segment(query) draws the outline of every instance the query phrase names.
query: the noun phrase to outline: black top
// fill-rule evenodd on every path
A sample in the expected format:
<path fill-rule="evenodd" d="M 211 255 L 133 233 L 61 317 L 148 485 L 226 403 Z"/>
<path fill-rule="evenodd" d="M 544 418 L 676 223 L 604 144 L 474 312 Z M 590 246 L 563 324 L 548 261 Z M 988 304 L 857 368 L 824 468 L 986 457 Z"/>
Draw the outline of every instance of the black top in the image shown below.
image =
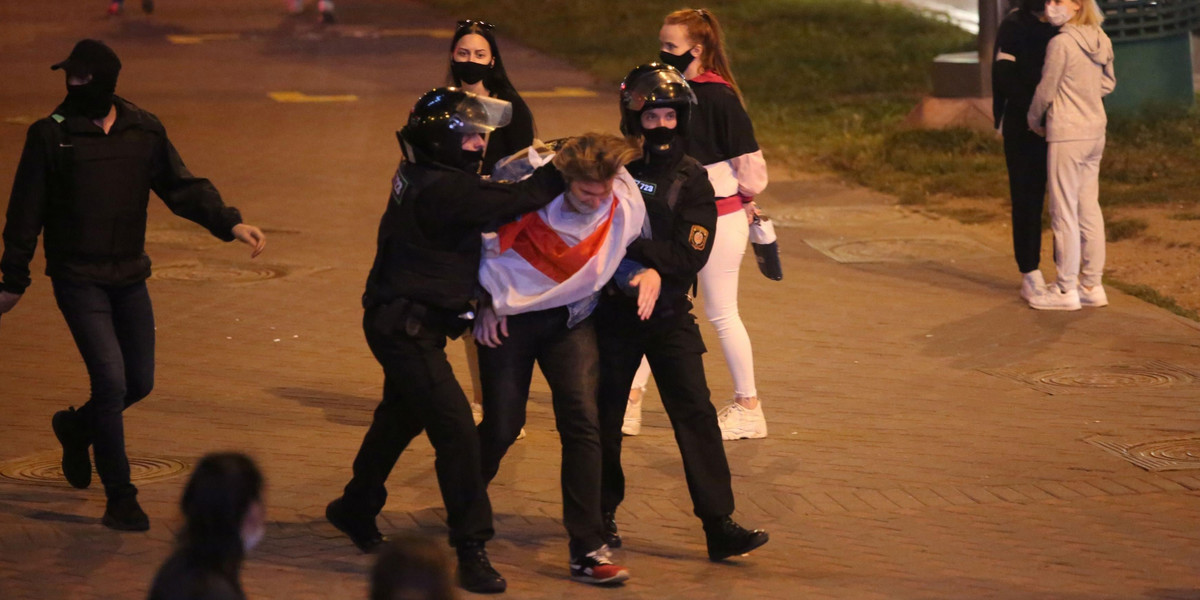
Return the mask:
<path fill-rule="evenodd" d="M 698 105 L 694 108 L 687 136 L 686 153 L 705 166 L 759 151 L 759 147 L 755 138 L 751 121 L 735 91 L 723 82 L 693 82 L 689 82 L 697 98 Z"/>
<path fill-rule="evenodd" d="M 529 147 L 533 142 L 535 132 L 532 113 L 522 98 L 518 95 L 505 92 L 498 92 L 495 97 L 512 103 L 512 117 L 509 124 L 494 131 L 489 135 L 487 147 L 482 162 L 481 174 L 487 175 L 491 173 L 495 164 L 500 160 L 514 153 Z"/>
<path fill-rule="evenodd" d="M 515 184 L 503 184 L 483 180 L 477 175 L 419 158 L 416 162 L 406 160 L 399 165 L 393 180 L 393 189 L 379 227 L 376 257 L 368 279 L 363 301 L 365 307 L 385 304 L 402 297 L 433 307 L 453 311 L 466 311 L 474 294 L 481 252 L 481 232 L 492 221 L 510 218 L 541 208 L 565 190 L 565 183 L 557 170 L 551 164 L 538 169 L 527 179 Z"/>
<path fill-rule="evenodd" d="M 45 231 L 46 274 L 50 277 L 117 285 L 144 281 L 150 274 L 150 261 L 144 250 L 149 191 L 153 190 L 175 214 L 200 224 L 221 240 L 233 240 L 232 228 L 242 221 L 236 208 L 225 206 L 217 190 L 207 179 L 195 177 L 186 168 L 157 117 L 118 97 L 114 99 L 118 115 L 108 134 L 84 116 L 67 112 L 61 105 L 54 116 L 39 120 L 30 126 L 12 190 L 3 236 L 5 249 L 0 263 L 3 279 L 0 289 L 22 294 L 31 282 L 29 267 L 40 232 Z"/>
<path fill-rule="evenodd" d="M 996 128 L 1006 123 L 1005 129 L 1013 127 L 1023 130 L 1027 129 L 1026 115 L 1041 77 L 1048 43 L 1058 32 L 1058 28 L 1049 23 L 1042 22 L 1032 13 L 1017 9 L 1002 19 L 997 35 L 994 58 L 999 58 L 1001 53 L 1012 56 L 1014 59 L 995 60 L 992 68 L 993 110 Z M 1003 119 L 1008 114 L 1011 118 Z"/>
<path fill-rule="evenodd" d="M 711 241 L 716 229 L 717 213 L 713 189 L 703 166 L 690 156 L 685 156 L 678 143 L 670 154 L 647 154 L 625 167 L 640 185 L 652 231 L 652 239 L 639 238 L 628 246 L 627 257 L 659 272 L 663 280 L 662 290 L 655 311 L 676 306 L 685 298 L 697 275 L 707 261 L 712 247 Z M 668 205 L 672 185 L 680 185 L 674 207 Z"/>
<path fill-rule="evenodd" d="M 182 551 L 177 551 L 169 557 L 156 574 L 147 600 L 245 600 L 245 596 L 237 577 L 213 568 L 200 565 L 188 559 Z"/>

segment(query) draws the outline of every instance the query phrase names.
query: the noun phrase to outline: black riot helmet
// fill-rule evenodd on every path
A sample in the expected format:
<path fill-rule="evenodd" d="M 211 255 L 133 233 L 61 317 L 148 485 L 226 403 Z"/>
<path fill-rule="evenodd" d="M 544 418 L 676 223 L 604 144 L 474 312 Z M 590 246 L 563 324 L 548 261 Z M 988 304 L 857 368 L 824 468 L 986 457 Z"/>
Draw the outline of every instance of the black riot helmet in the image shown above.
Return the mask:
<path fill-rule="evenodd" d="M 696 96 L 680 72 L 673 67 L 659 62 L 651 62 L 637 67 L 628 74 L 621 85 L 620 99 L 621 111 L 621 132 L 633 136 L 642 135 L 641 114 L 646 109 L 670 107 L 675 109 L 677 122 L 676 135 L 686 136 L 691 112 L 691 107 L 697 103 Z"/>
<path fill-rule="evenodd" d="M 471 134 L 486 134 L 509 123 L 512 115 L 511 103 L 499 99 L 484 97 L 452 87 L 444 87 L 427 91 L 416 103 L 410 113 L 407 123 L 397 134 L 407 158 L 416 162 L 430 160 L 454 167 L 468 170 L 481 159 L 482 152 L 469 153 L 462 150 L 463 136 Z"/>

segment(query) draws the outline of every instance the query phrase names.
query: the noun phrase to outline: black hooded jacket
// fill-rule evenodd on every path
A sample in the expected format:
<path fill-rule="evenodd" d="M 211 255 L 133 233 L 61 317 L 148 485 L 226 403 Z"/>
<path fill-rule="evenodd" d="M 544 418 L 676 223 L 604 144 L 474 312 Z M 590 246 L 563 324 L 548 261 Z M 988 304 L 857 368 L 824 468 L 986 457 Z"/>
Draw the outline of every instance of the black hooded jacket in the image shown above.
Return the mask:
<path fill-rule="evenodd" d="M 1029 10 L 1021 9 L 1012 12 L 1002 20 L 997 36 L 992 74 L 994 122 L 998 129 L 1004 122 L 1006 130 L 1013 126 L 1022 132 L 1027 127 L 1025 118 L 1041 76 L 1048 43 L 1058 32 L 1058 28 L 1041 20 Z"/>
<path fill-rule="evenodd" d="M 236 208 L 225 206 L 216 188 L 206 179 L 191 175 L 156 116 L 116 96 L 117 117 L 108 134 L 87 118 L 61 106 L 50 116 L 30 125 L 13 186 L 3 233 L 4 251 L 0 264 L 3 279 L 0 290 L 21 294 L 31 282 L 29 265 L 34 255 L 39 234 L 44 231 L 46 273 L 49 277 L 112 285 L 125 285 L 145 280 L 150 274 L 150 260 L 144 250 L 149 192 L 154 191 L 174 213 L 200 224 L 221 240 L 233 241 L 232 228 L 243 221 Z"/>

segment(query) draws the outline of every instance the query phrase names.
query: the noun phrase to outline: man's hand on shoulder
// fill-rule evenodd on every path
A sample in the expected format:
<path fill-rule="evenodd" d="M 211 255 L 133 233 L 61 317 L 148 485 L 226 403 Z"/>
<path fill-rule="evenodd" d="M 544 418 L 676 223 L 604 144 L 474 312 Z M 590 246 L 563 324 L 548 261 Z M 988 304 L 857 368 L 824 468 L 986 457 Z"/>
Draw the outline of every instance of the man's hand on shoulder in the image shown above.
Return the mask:
<path fill-rule="evenodd" d="M 232 235 L 238 240 L 249 245 L 253 248 L 250 258 L 255 258 L 265 249 L 266 243 L 265 234 L 257 227 L 243 223 L 239 223 L 232 228 Z"/>

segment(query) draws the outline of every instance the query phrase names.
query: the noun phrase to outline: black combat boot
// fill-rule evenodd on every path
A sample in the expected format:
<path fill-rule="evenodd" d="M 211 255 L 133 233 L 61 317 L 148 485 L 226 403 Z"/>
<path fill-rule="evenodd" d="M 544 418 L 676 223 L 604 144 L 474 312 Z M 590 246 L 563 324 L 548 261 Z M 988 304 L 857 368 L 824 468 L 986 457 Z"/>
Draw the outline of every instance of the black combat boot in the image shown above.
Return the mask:
<path fill-rule="evenodd" d="M 768 542 L 770 536 L 763 530 L 748 530 L 734 522 L 729 516 L 704 521 L 704 530 L 706 534 L 708 555 L 711 561 L 719 561 L 734 556 L 746 554 Z"/>
<path fill-rule="evenodd" d="M 474 541 L 459 543 L 456 548 L 458 559 L 458 572 L 457 577 L 460 587 L 470 592 L 483 594 L 494 593 L 503 593 L 506 589 L 506 581 L 490 564 L 484 542 Z"/>
<path fill-rule="evenodd" d="M 604 532 L 603 536 L 605 544 L 611 549 L 621 548 L 622 544 L 622 539 L 618 531 L 617 525 L 615 521 L 615 513 L 610 512 L 602 514 Z"/>
<path fill-rule="evenodd" d="M 382 534 L 375 523 L 375 519 L 352 514 L 345 505 L 345 497 L 339 497 L 327 505 L 325 515 L 328 521 L 338 529 L 349 537 L 354 544 L 364 553 L 376 553 L 387 540 Z"/>

